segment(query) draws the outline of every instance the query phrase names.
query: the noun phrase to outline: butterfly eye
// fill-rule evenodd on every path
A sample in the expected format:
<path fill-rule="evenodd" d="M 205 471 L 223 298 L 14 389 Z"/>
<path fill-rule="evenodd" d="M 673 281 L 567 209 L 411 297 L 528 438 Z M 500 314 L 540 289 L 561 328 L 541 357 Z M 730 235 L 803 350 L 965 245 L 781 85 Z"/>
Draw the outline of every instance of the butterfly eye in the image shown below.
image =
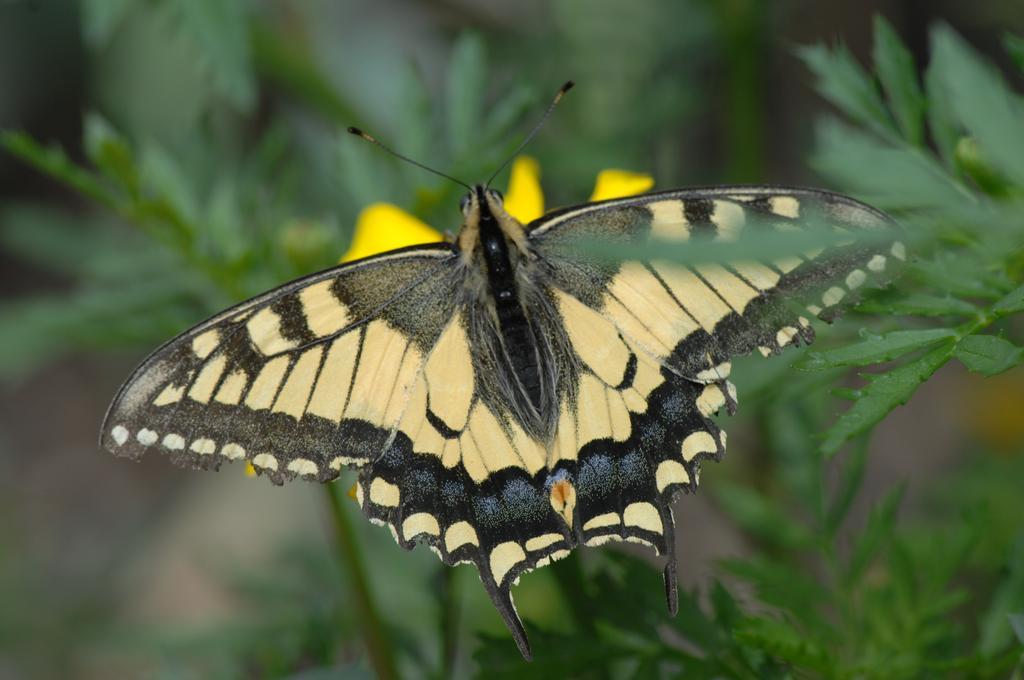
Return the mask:
<path fill-rule="evenodd" d="M 460 201 L 460 210 L 462 213 L 466 213 L 468 209 L 470 202 L 470 196 L 467 194 L 462 197 Z"/>
<path fill-rule="evenodd" d="M 500 204 L 503 202 L 503 196 L 501 192 L 497 190 L 493 189 L 489 189 L 488 192 L 489 196 L 495 200 Z"/>

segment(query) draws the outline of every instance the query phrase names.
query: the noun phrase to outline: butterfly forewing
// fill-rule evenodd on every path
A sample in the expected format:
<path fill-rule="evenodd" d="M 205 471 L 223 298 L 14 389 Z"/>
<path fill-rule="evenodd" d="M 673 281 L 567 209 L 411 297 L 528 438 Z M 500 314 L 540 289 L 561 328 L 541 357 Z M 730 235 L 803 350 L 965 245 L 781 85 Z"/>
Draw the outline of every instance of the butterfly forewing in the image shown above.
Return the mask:
<path fill-rule="evenodd" d="M 286 285 L 218 315 L 174 339 L 145 360 L 119 392 L 107 415 L 101 443 L 116 454 L 135 457 L 150 449 L 162 450 L 182 465 L 214 469 L 227 460 L 244 459 L 277 482 L 297 476 L 324 481 L 336 477 L 341 466 L 361 466 L 379 454 L 404 413 L 409 396 L 429 352 L 453 313 L 460 282 L 456 259 L 447 245 L 398 252 L 339 267 Z"/>
<path fill-rule="evenodd" d="M 853 200 L 825 192 L 767 187 L 726 187 L 707 190 L 667 192 L 570 208 L 546 216 L 528 226 L 531 245 L 543 262 L 562 315 L 564 332 L 571 338 L 577 383 L 562 405 L 553 456 L 555 473 L 574 481 L 578 539 L 591 546 L 615 539 L 642 542 L 670 556 L 666 577 L 670 607 L 674 607 L 673 521 L 670 504 L 677 491 L 695 488 L 703 458 L 721 458 L 727 437 L 709 418 L 721 408 L 735 409 L 736 391 L 728 381 L 732 358 L 757 350 L 770 355 L 793 343 L 814 339 L 809 317 L 832 318 L 840 301 L 848 301 L 871 276 L 878 277 L 904 256 L 902 245 L 888 237 L 863 243 L 854 238 L 833 248 L 811 250 L 791 256 L 688 265 L 672 262 L 671 251 L 699 237 L 735 242 L 748 229 L 799 230 L 816 221 L 839 233 L 892 229 L 893 223 L 885 215 Z M 632 245 L 655 237 L 664 244 L 665 259 L 616 261 L 598 257 L 588 243 Z"/>
<path fill-rule="evenodd" d="M 556 284 L 608 318 L 625 335 L 681 375 L 702 380 L 715 376 L 714 369 L 731 357 L 757 349 L 770 354 L 795 341 L 814 338 L 808 317 L 830 318 L 839 302 L 852 296 L 871 277 L 877 278 L 904 256 L 902 245 L 891 240 L 871 240 L 865 245 L 852 238 L 848 244 L 760 261 L 756 258 L 685 266 L 671 262 L 673 248 L 685 252 L 686 242 L 699 236 L 727 241 L 739 239 L 746 229 L 767 229 L 788 232 L 804 229 L 808 223 L 823 224 L 837 233 L 889 230 L 894 224 L 884 214 L 844 196 L 819 191 L 765 187 L 726 187 L 704 190 L 668 192 L 566 209 L 529 225 L 531 241 L 550 266 Z M 591 255 L 586 248 L 587 239 L 598 239 L 603 243 L 635 244 L 653 237 L 665 245 L 665 261 L 611 261 Z"/>

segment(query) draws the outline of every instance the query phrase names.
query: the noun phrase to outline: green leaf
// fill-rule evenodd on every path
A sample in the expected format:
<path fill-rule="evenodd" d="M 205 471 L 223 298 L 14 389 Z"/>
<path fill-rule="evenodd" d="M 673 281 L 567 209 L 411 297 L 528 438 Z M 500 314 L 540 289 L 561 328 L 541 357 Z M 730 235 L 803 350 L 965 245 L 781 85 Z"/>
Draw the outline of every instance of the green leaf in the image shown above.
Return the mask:
<path fill-rule="evenodd" d="M 1008 617 L 1011 626 L 1018 641 L 1022 645 L 1024 645 L 1024 613 L 1009 614 Z"/>
<path fill-rule="evenodd" d="M 1008 53 L 1020 69 L 1024 71 L 1024 37 L 1018 36 L 1011 34 L 1005 34 L 1003 41 L 1004 47 Z"/>
<path fill-rule="evenodd" d="M 826 673 L 834 670 L 834 663 L 829 654 L 804 633 L 797 630 L 783 620 L 758 618 L 748 618 L 741 623 L 734 634 L 737 640 L 744 644 L 760 649 L 773 656 L 779 658 L 800 668 Z"/>
<path fill-rule="evenodd" d="M 893 535 L 898 510 L 904 494 L 904 488 L 900 487 L 890 492 L 883 500 L 872 507 L 865 528 L 856 538 L 845 571 L 844 580 L 850 586 L 857 584 L 867 568 Z"/>
<path fill-rule="evenodd" d="M 790 564 L 759 557 L 753 557 L 745 559 L 730 559 L 721 561 L 721 566 L 730 573 L 754 586 L 758 596 L 764 603 L 787 610 L 817 621 L 815 607 L 828 598 L 828 593 L 810 574 L 800 575 L 795 574 Z"/>
<path fill-rule="evenodd" d="M 975 316 L 979 311 L 976 306 L 966 301 L 948 295 L 943 297 L 924 294 L 911 294 L 893 301 L 883 300 L 868 300 L 861 303 L 857 306 L 857 310 L 865 313 L 899 315 L 934 316 Z"/>
<path fill-rule="evenodd" d="M 527 623 L 534 659 L 529 665 L 530 677 L 574 677 L 581 668 L 600 668 L 627 654 L 627 650 L 606 640 L 597 640 L 585 635 L 561 635 L 548 631 L 535 630 Z M 507 636 L 495 636 L 484 634 L 477 636 L 478 644 L 473 657 L 479 668 L 486 669 L 486 677 L 500 679 L 519 679 L 524 677 L 524 663 L 515 646 Z"/>
<path fill-rule="evenodd" d="M 395 143 L 400 145 L 403 153 L 413 158 L 426 158 L 437 152 L 435 147 L 436 129 L 430 122 L 434 120 L 434 106 L 426 86 L 424 76 L 414 64 L 410 63 L 395 74 L 395 81 L 400 84 L 397 102 L 398 110 L 395 114 L 394 124 L 397 128 L 395 132 Z M 402 169 L 418 184 L 425 179 L 420 169 L 403 162 Z"/>
<path fill-rule="evenodd" d="M 933 158 L 925 154 L 896 148 L 872 136 L 831 118 L 826 118 L 816 126 L 816 150 L 811 159 L 812 166 L 871 203 L 885 209 L 954 208 L 964 200 L 965 193 Z"/>
<path fill-rule="evenodd" d="M 483 98 L 486 92 L 486 58 L 483 40 L 477 33 L 467 32 L 460 35 L 454 45 L 447 78 L 447 116 L 449 141 L 454 154 L 458 156 L 466 152 L 480 133 L 482 124 Z"/>
<path fill-rule="evenodd" d="M 993 305 L 992 311 L 1001 316 L 1008 314 L 1024 311 L 1024 286 L 1021 286 L 1008 294 Z"/>
<path fill-rule="evenodd" d="M 923 120 L 925 108 L 925 102 L 917 76 L 916 68 L 912 56 L 891 26 L 881 15 L 876 15 L 874 25 L 874 50 L 873 57 L 877 73 L 894 115 L 905 137 L 914 145 L 920 145 L 923 140 Z"/>
<path fill-rule="evenodd" d="M 1009 89 L 996 70 L 947 25 L 939 25 L 932 30 L 933 63 L 941 79 L 941 86 L 947 94 L 949 103 L 956 117 L 977 141 L 992 164 L 1019 185 L 1024 186 L 1024 110 L 1019 99 Z"/>
<path fill-rule="evenodd" d="M 858 440 L 847 458 L 844 462 L 838 485 L 827 510 L 824 520 L 824 528 L 827 536 L 833 537 L 843 524 L 857 494 L 861 488 L 867 461 L 868 447 L 867 437 Z"/>
<path fill-rule="evenodd" d="M 1014 367 L 1024 361 L 1024 349 L 1017 346 L 1001 337 L 990 335 L 970 335 L 959 341 L 956 346 L 955 355 L 969 370 L 988 376 L 996 375 Z"/>
<path fill-rule="evenodd" d="M 850 438 L 871 428 L 898 406 L 907 402 L 919 386 L 950 359 L 955 343 L 947 342 L 918 358 L 888 373 L 866 376 L 870 383 L 861 391 L 861 396 L 826 432 L 821 448 L 826 455 L 834 454 Z"/>
<path fill-rule="evenodd" d="M 336 92 L 333 85 L 320 70 L 309 54 L 291 40 L 284 39 L 262 22 L 253 20 L 250 32 L 251 48 L 255 66 L 261 77 L 269 81 L 303 102 L 305 106 L 321 115 L 334 125 L 348 125 L 361 122 L 359 117 L 345 99 Z"/>
<path fill-rule="evenodd" d="M 89 46 L 93 48 L 99 48 L 105 45 L 126 16 L 133 4 L 133 0 L 82 0 L 80 4 L 82 31 L 84 37 Z"/>
<path fill-rule="evenodd" d="M 484 138 L 490 140 L 497 144 L 506 144 L 515 137 L 512 133 L 513 125 L 525 115 L 535 113 L 537 106 L 537 100 L 532 89 L 521 85 L 511 87 L 494 105 L 488 113 L 484 122 L 482 133 Z"/>
<path fill-rule="evenodd" d="M 915 350 L 922 348 L 944 339 L 956 337 L 956 331 L 945 328 L 902 331 L 896 331 L 877 336 L 862 332 L 863 341 L 835 349 L 819 352 L 809 352 L 800 367 L 809 370 L 819 370 L 843 366 L 861 366 L 889 361 Z"/>
<path fill-rule="evenodd" d="M 168 260 L 167 254 L 151 247 L 151 243 L 131 238 L 134 234 L 125 234 L 123 229 L 115 228 L 108 215 L 101 214 L 94 217 L 71 213 L 55 208 L 44 208 L 27 205 L 10 205 L 0 211 L 0 245 L 6 253 L 42 269 L 72 277 L 87 276 L 91 282 L 100 279 L 112 279 L 130 272 L 135 276 L 153 273 L 154 260 Z M 140 259 L 147 259 L 147 264 L 137 268 Z"/>
<path fill-rule="evenodd" d="M 831 49 L 821 45 L 799 48 L 798 55 L 817 77 L 817 89 L 821 95 L 834 104 L 851 118 L 886 138 L 892 138 L 896 132 L 891 118 L 873 81 L 865 72 L 845 46 L 841 45 Z"/>
<path fill-rule="evenodd" d="M 211 187 L 203 220 L 203 237 L 226 262 L 238 261 L 245 253 L 248 245 L 243 226 L 245 221 L 239 199 L 239 189 L 232 176 L 221 176 Z M 321 255 L 329 250 L 325 232 L 322 226 L 311 222 L 292 222 L 280 229 L 278 236 L 286 255 L 301 267 L 310 267 L 305 271 L 310 271 L 316 264 L 331 264 L 316 260 L 306 261 L 300 256 L 296 258 L 296 250 L 308 252 L 318 248 Z M 303 237 L 301 245 L 297 244 L 296 231 Z M 337 260 L 332 256 L 330 260 Z"/>
<path fill-rule="evenodd" d="M 1003 197 L 1012 194 L 1012 187 L 1001 172 L 994 168 L 975 138 L 970 136 L 960 138 L 957 142 L 954 154 L 954 160 L 958 169 L 972 181 L 984 194 L 997 197 Z"/>
<path fill-rule="evenodd" d="M 944 76 L 940 71 L 937 63 L 932 59 L 926 69 L 924 75 L 928 127 L 933 141 L 946 168 L 952 172 L 956 170 L 955 153 L 960 134 L 956 124 L 948 94 L 944 88 Z"/>
<path fill-rule="evenodd" d="M 151 344 L 178 331 L 196 311 L 186 312 L 183 302 L 181 281 L 165 277 L 161 279 L 139 280 L 136 285 L 92 290 L 82 290 L 70 295 L 39 296 L 0 304 L 0 378 L 17 378 L 25 375 L 39 366 L 69 351 L 102 349 L 143 343 Z"/>
<path fill-rule="evenodd" d="M 1006 281 L 1001 280 L 990 272 L 985 270 L 986 266 L 982 261 L 962 251 L 942 250 L 931 259 L 917 260 L 910 265 L 913 274 L 934 287 L 960 297 L 979 297 L 997 300 L 1003 297 L 1012 285 L 1006 287 Z"/>
<path fill-rule="evenodd" d="M 70 186 L 95 201 L 112 208 L 116 205 L 116 200 L 96 175 L 80 167 L 68 158 L 64 150 L 57 146 L 44 147 L 24 132 L 0 131 L 0 146 L 27 163 Z"/>
<path fill-rule="evenodd" d="M 777 505 L 764 496 L 747 487 L 725 482 L 716 485 L 714 489 L 715 498 L 726 512 L 741 528 L 767 543 L 786 548 L 794 548 L 808 545 L 812 539 L 808 531 L 789 516 Z"/>
<path fill-rule="evenodd" d="M 723 620 L 717 619 L 713 621 L 706 615 L 701 606 L 701 599 L 696 592 L 680 588 L 678 595 L 678 601 L 679 609 L 677 615 L 668 623 L 686 639 L 706 652 L 711 651 L 721 643 L 722 629 L 728 630 L 731 626 L 727 626 Z M 713 603 L 716 607 L 721 603 L 713 599 Z M 716 597 L 717 589 L 712 592 L 712 597 Z"/>
<path fill-rule="evenodd" d="M 993 596 L 988 608 L 980 620 L 980 638 L 979 650 L 986 656 L 994 655 L 1007 647 L 1011 642 L 1015 633 L 1019 636 L 1024 630 L 1015 631 L 1013 625 L 1013 611 L 1024 603 L 1024 534 L 1017 541 L 1010 553 L 1006 570 Z M 1019 641 L 1024 644 L 1024 636 Z"/>
<path fill-rule="evenodd" d="M 189 37 L 196 47 L 195 54 L 200 66 L 206 70 L 215 89 L 241 111 L 250 111 L 255 103 L 256 85 L 252 67 L 249 39 L 249 22 L 243 0 L 219 0 L 213 3 L 206 0 L 169 0 L 165 6 L 178 18 L 181 32 Z"/>
<path fill-rule="evenodd" d="M 196 193 L 196 187 L 178 161 L 177 157 L 155 144 L 148 144 L 142 148 L 139 165 L 141 185 L 154 200 L 154 204 L 150 205 L 150 212 L 168 220 L 182 231 L 188 231 L 194 228 L 199 219 L 199 199 Z"/>
<path fill-rule="evenodd" d="M 86 153 L 91 161 L 110 179 L 122 187 L 134 197 L 139 193 L 139 179 L 132 149 L 128 143 L 104 118 L 94 113 L 87 113 L 84 120 L 84 144 Z"/>
<path fill-rule="evenodd" d="M 715 621 L 722 629 L 729 630 L 734 628 L 742 615 L 741 608 L 732 595 L 722 583 L 716 579 L 713 584 L 710 596 Z"/>

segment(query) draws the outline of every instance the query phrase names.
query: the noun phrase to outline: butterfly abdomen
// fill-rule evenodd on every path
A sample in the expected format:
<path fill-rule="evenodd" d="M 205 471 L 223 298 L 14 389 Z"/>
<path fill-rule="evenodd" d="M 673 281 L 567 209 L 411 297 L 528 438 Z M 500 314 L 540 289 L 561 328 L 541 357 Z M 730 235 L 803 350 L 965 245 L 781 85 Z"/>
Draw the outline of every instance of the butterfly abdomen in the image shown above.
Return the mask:
<path fill-rule="evenodd" d="M 535 348 L 528 322 L 518 304 L 512 305 L 499 305 L 497 307 L 498 318 L 503 340 L 517 378 L 535 409 L 539 411 L 541 407 L 540 380 Z"/>
<path fill-rule="evenodd" d="M 489 292 L 492 297 L 503 344 L 516 377 L 536 412 L 541 410 L 541 395 L 538 363 L 531 330 L 518 295 L 513 267 L 506 238 L 488 209 L 482 209 L 480 217 L 480 240 L 487 272 Z"/>

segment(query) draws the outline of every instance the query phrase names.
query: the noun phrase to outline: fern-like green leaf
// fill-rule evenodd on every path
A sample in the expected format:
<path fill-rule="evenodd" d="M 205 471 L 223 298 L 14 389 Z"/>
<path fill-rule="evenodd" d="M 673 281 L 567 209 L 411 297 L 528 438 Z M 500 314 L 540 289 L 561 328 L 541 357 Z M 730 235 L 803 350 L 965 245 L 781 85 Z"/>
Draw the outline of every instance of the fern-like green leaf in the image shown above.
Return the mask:
<path fill-rule="evenodd" d="M 101 48 L 105 46 L 120 24 L 132 9 L 133 0 L 81 0 L 79 4 L 82 17 L 82 33 L 87 43 L 94 48 Z"/>
<path fill-rule="evenodd" d="M 864 340 L 832 350 L 809 352 L 806 359 L 799 367 L 810 370 L 820 370 L 844 366 L 862 366 L 889 361 L 916 350 L 926 347 L 944 339 L 956 337 L 956 331 L 948 328 L 896 331 L 878 336 L 862 332 Z"/>
<path fill-rule="evenodd" d="M 819 45 L 798 49 L 798 54 L 817 77 L 819 92 L 855 121 L 886 137 L 893 137 L 896 133 L 892 119 L 875 84 L 844 45 L 832 49 Z"/>
<path fill-rule="evenodd" d="M 1024 109 L 1019 98 L 1011 92 L 997 72 L 946 25 L 938 25 L 932 32 L 933 60 L 952 109 L 958 120 L 977 141 L 993 165 L 1003 172 L 1019 186 L 1024 186 Z"/>
<path fill-rule="evenodd" d="M 1000 316 L 1016 313 L 1024 311 L 1024 285 L 1010 292 L 993 306 L 993 312 Z"/>
<path fill-rule="evenodd" d="M 1011 34 L 1007 34 L 1004 38 L 1004 46 L 1007 51 L 1020 69 L 1024 72 L 1024 37 Z"/>
<path fill-rule="evenodd" d="M 870 383 L 860 392 L 858 399 L 848 411 L 844 412 L 826 432 L 821 447 L 824 454 L 831 455 L 838 451 L 845 442 L 854 436 L 869 429 L 879 422 L 892 410 L 908 401 L 918 387 L 948 361 L 955 345 L 950 340 L 920 357 L 888 373 L 866 376 Z"/>
<path fill-rule="evenodd" d="M 922 293 L 913 293 L 894 300 L 867 300 L 858 305 L 857 310 L 864 313 L 904 316 L 924 316 L 928 317 L 943 316 L 974 316 L 980 311 L 976 306 L 966 301 L 949 295 L 939 296 Z"/>
<path fill-rule="evenodd" d="M 812 542 L 812 537 L 805 527 L 795 521 L 776 504 L 762 494 L 743 486 L 726 482 L 716 485 L 714 492 L 716 499 L 733 520 L 744 530 L 768 544 L 790 549 L 805 547 Z"/>
<path fill-rule="evenodd" d="M 486 93 L 486 76 L 485 72 L 486 56 L 483 42 L 480 36 L 474 33 L 463 33 L 455 42 L 447 79 L 447 117 L 449 142 L 454 153 L 460 156 L 470 148 L 479 132 L 483 116 L 483 98 Z"/>
<path fill-rule="evenodd" d="M 834 670 L 834 661 L 824 649 L 808 639 L 807 635 L 797 630 L 785 621 L 775 619 L 749 618 L 743 621 L 735 633 L 735 637 L 743 643 L 766 652 L 799 667 L 826 674 Z"/>
<path fill-rule="evenodd" d="M 970 370 L 988 376 L 996 375 L 1024 362 L 1024 349 L 1016 346 L 1006 339 L 992 335 L 971 335 L 964 338 L 957 343 L 954 356 Z"/>
<path fill-rule="evenodd" d="M 195 44 L 195 55 L 200 67 L 206 70 L 214 87 L 228 101 L 242 111 L 249 111 L 255 104 L 256 85 L 253 73 L 249 41 L 246 3 L 242 0 L 219 0 L 215 2 L 204 0 L 164 0 L 163 4 L 179 24 L 181 31 Z"/>
<path fill-rule="evenodd" d="M 844 580 L 849 585 L 857 584 L 869 566 L 892 537 L 895 530 L 896 516 L 904 494 L 903 486 L 892 491 L 880 502 L 873 506 L 864 529 L 853 542 L 851 553 L 844 574 Z"/>
<path fill-rule="evenodd" d="M 810 161 L 815 168 L 834 177 L 842 184 L 874 204 L 889 210 L 902 210 L 939 207 L 954 209 L 965 199 L 964 191 L 935 160 L 924 154 L 912 154 L 879 140 L 877 136 L 857 129 L 833 119 L 825 119 L 816 126 L 817 149 Z"/>
<path fill-rule="evenodd" d="M 876 15 L 874 25 L 874 61 L 876 70 L 890 106 L 904 136 L 911 144 L 919 145 L 923 139 L 925 100 L 918 81 L 916 69 L 912 55 L 899 39 L 891 25 L 880 15 Z"/>
<path fill-rule="evenodd" d="M 63 182 L 75 190 L 107 207 L 114 207 L 117 202 L 103 183 L 95 174 L 82 168 L 73 162 L 61 148 L 54 146 L 43 146 L 26 133 L 0 130 L 0 146 L 18 158 L 39 170 Z"/>

